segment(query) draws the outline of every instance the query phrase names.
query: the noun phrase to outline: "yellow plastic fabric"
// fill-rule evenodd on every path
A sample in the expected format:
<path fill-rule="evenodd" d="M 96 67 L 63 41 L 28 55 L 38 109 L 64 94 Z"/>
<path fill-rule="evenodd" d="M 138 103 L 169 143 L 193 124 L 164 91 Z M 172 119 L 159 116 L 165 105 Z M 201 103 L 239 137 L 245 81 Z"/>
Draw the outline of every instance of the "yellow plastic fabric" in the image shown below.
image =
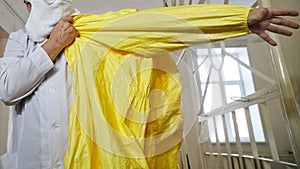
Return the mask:
<path fill-rule="evenodd" d="M 250 32 L 247 27 L 248 8 L 238 6 L 216 5 L 192 5 L 176 7 L 160 8 L 140 11 L 129 9 L 97 15 L 93 14 L 81 14 L 74 17 L 74 25 L 81 34 L 75 42 L 64 51 L 72 73 L 74 84 L 74 96 L 70 111 L 69 130 L 69 140 L 67 152 L 65 156 L 65 169 L 170 169 L 177 168 L 178 158 L 177 154 L 181 145 L 183 125 L 183 116 L 181 108 L 181 89 L 179 73 L 175 64 L 170 56 L 169 52 L 196 44 L 249 34 Z"/>

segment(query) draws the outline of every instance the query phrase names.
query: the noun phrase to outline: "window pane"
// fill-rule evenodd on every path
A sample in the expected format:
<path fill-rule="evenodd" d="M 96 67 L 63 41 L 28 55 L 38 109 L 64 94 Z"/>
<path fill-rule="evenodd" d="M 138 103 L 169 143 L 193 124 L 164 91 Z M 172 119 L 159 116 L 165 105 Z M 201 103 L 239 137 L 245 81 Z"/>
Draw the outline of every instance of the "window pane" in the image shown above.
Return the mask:
<path fill-rule="evenodd" d="M 206 59 L 206 60 L 201 66 L 199 69 L 199 74 L 201 83 L 206 83 L 207 81 L 207 80 L 209 73 L 210 68 L 213 66 L 212 63 L 212 61 L 216 63 L 218 61 L 214 61 L 219 59 L 216 58 L 214 59 Z M 209 82 L 211 83 L 215 83 L 220 81 L 219 74 L 217 70 L 216 69 L 212 69 L 212 71 L 210 75 Z"/>
<path fill-rule="evenodd" d="M 218 138 L 220 142 L 225 142 L 225 137 L 223 125 L 222 116 L 219 116 L 215 117 L 216 126 L 217 128 Z"/>
<path fill-rule="evenodd" d="M 236 111 L 236 115 L 238 128 L 239 132 L 240 140 L 243 141 L 250 141 L 248 129 L 245 113 L 244 109 L 239 109 L 237 110 Z"/>
<path fill-rule="evenodd" d="M 215 109 L 221 106 L 222 106 L 222 98 L 220 94 L 220 88 L 219 84 L 209 84 L 208 86 L 206 95 L 204 99 L 204 111 L 205 113 Z M 201 85 L 202 89 L 202 95 L 204 95 L 206 85 Z"/>
<path fill-rule="evenodd" d="M 225 87 L 226 99 L 227 103 L 230 103 L 236 100 L 233 99 L 241 97 L 241 92 L 240 85 L 225 85 Z"/>
<path fill-rule="evenodd" d="M 228 136 L 229 142 L 234 142 L 237 140 L 235 139 L 236 135 L 235 133 L 234 126 L 232 117 L 232 113 L 230 112 L 226 114 L 225 113 L 226 125 L 228 130 L 227 133 L 228 131 Z"/>
<path fill-rule="evenodd" d="M 207 78 L 208 76 L 210 65 L 210 61 L 205 60 L 201 66 L 199 68 L 199 74 L 201 83 L 206 83 Z M 199 65 L 201 60 L 201 59 L 198 58 L 198 64 L 196 65 Z"/>
<path fill-rule="evenodd" d="M 218 135 L 219 142 L 225 142 L 225 138 L 223 126 L 222 120 L 221 116 L 217 116 L 217 117 L 210 119 L 208 121 L 209 130 L 211 142 L 216 142 L 216 132 Z M 214 121 L 215 119 L 215 123 L 214 125 Z"/>
<path fill-rule="evenodd" d="M 258 105 L 254 105 L 249 107 L 250 115 L 253 126 L 254 136 L 256 141 L 258 142 L 262 142 L 266 141 L 265 138 L 262 126 L 261 117 L 259 111 Z"/>
<path fill-rule="evenodd" d="M 238 128 L 240 139 L 243 142 L 247 141 L 248 142 L 250 140 L 249 137 L 248 129 L 246 119 L 245 114 L 243 109 L 240 109 L 235 111 L 237 122 Z M 226 125 L 231 128 L 231 134 L 229 138 L 230 141 L 236 141 L 236 136 L 234 128 L 233 118 L 232 117 L 232 113 L 230 113 L 229 117 L 229 121 L 230 125 Z M 233 138 L 230 138 L 231 137 Z"/>
<path fill-rule="evenodd" d="M 231 58 L 230 57 L 226 57 L 224 61 L 223 72 L 224 81 L 234 81 L 241 80 L 240 77 L 240 75 L 237 62 Z"/>
<path fill-rule="evenodd" d="M 242 80 L 244 89 L 244 94 L 247 95 L 253 94 L 255 91 L 254 87 L 252 74 L 251 71 L 243 67 L 241 67 Z"/>
<path fill-rule="evenodd" d="M 208 120 L 208 126 L 210 138 L 211 142 L 216 142 L 215 128 L 214 125 L 213 118 L 212 118 Z"/>
<path fill-rule="evenodd" d="M 201 64 L 199 71 L 200 82 L 202 91 L 202 96 L 204 95 L 206 82 L 211 68 L 212 69 L 204 102 L 203 109 L 205 113 L 209 112 L 230 103 L 238 100 L 246 96 L 255 92 L 255 91 L 252 73 L 249 69 L 240 64 L 229 56 L 222 57 L 221 52 L 221 48 L 214 48 L 210 53 L 208 49 L 199 49 L 198 52 L 199 55 L 196 66 Z M 257 105 L 249 107 L 251 120 L 253 124 L 253 128 L 255 139 L 256 141 L 261 142 L 265 141 L 263 129 L 258 106 Z M 244 109 L 235 110 L 240 138 L 241 142 L 248 142 L 250 141 Z M 216 117 L 216 126 L 214 126 L 213 120 L 209 122 L 209 126 L 212 142 L 216 141 L 216 131 L 220 142 L 226 141 L 225 140 L 224 130 L 221 117 Z M 245 47 L 232 47 L 224 49 L 229 53 L 239 60 L 247 65 L 250 65 L 247 48 Z M 236 135 L 232 118 L 232 113 L 225 113 L 225 119 L 229 142 L 236 142 Z"/>

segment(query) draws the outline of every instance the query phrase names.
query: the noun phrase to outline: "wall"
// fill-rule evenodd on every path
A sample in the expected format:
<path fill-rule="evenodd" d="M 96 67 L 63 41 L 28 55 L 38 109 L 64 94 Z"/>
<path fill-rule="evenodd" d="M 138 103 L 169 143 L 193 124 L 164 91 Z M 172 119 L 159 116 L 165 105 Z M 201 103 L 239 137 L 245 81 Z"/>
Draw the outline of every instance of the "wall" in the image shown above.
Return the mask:
<path fill-rule="evenodd" d="M 280 154 L 281 158 L 289 156 L 288 152 L 292 152 L 292 148 L 289 141 L 287 141 L 288 136 L 287 127 L 286 129 L 285 119 L 283 115 L 281 105 L 278 99 L 270 101 L 266 104 L 269 111 L 271 115 L 270 118 L 273 131 L 277 147 L 278 153 Z M 248 43 L 247 45 L 250 58 L 250 62 L 252 67 L 263 73 L 276 81 L 275 73 L 272 67 L 272 63 L 271 58 L 269 51 L 270 46 L 265 42 L 260 40 L 253 43 Z M 253 77 L 255 84 L 256 90 L 262 89 L 272 85 L 264 80 L 254 75 Z M 270 155 L 270 149 L 268 145 L 261 143 L 257 146 L 259 147 L 259 151 L 266 155 Z"/>
<path fill-rule="evenodd" d="M 299 69 L 300 57 L 299 59 L 300 50 L 299 46 L 300 42 L 300 30 L 297 30 L 291 38 L 286 38 L 280 37 L 279 40 L 281 43 L 279 50 L 279 56 L 283 56 L 285 63 L 277 68 L 281 72 L 286 69 L 289 78 L 285 78 L 288 76 L 282 76 L 282 86 L 291 83 L 292 87 L 291 91 L 288 87 L 284 87 L 282 91 L 283 91 L 285 99 L 285 104 L 287 111 L 286 115 L 288 120 L 286 124 L 292 128 L 290 132 L 293 138 L 293 142 L 294 146 L 296 159 L 298 166 L 300 166 L 300 134 L 299 130 L 300 118 L 300 109 L 299 105 L 300 89 L 300 73 Z M 290 8 L 295 10 L 300 11 L 300 4 L 298 0 L 278 1 L 280 0 L 270 0 L 272 7 L 281 8 Z M 296 18 L 290 18 L 300 24 L 300 15 Z M 296 99 L 297 105 L 294 104 Z M 297 109 L 298 106 L 298 111 Z"/>
<path fill-rule="evenodd" d="M 8 107 L 4 106 L 4 105 L 0 100 L 0 155 L 4 154 L 6 152 L 7 138 L 7 130 L 8 114 Z"/>
<path fill-rule="evenodd" d="M 22 28 L 25 23 L 26 19 L 28 15 L 28 11 L 27 11 L 25 6 L 22 0 L 1 0 L 0 3 L 0 27 L 4 28 L 2 29 L 9 33 L 18 29 Z"/>
<path fill-rule="evenodd" d="M 0 155 L 5 153 L 6 151 L 7 133 L 8 114 L 8 107 L 4 106 L 4 105 L 0 100 Z M 4 51 L 8 36 L 8 33 L 0 27 L 0 57 L 4 56 L 3 55 L 3 51 Z"/>
<path fill-rule="evenodd" d="M 28 15 L 28 12 L 22 0 L 1 0 L 0 3 L 0 57 L 4 56 L 3 55 L 3 52 L 7 41 L 8 35 L 9 32 L 15 31 L 23 27 L 25 22 Z M 4 106 L 4 105 L 1 101 L 0 104 L 0 155 L 5 153 L 6 151 L 7 133 L 8 113 L 8 107 Z"/>
<path fill-rule="evenodd" d="M 280 38 L 281 46 L 285 59 L 290 77 L 292 81 L 292 83 L 296 98 L 298 106 L 299 109 L 300 105 L 300 70 L 299 66 L 300 62 L 300 30 L 296 30 L 298 31 L 294 31 L 293 30 L 294 34 L 292 37 L 286 38 L 284 37 Z M 294 9 L 300 12 L 300 4 L 299 0 L 284 0 L 286 1 L 278 0 L 271 0 L 271 3 L 272 7 L 279 8 L 287 8 Z M 288 18 L 298 23 L 300 23 L 300 16 L 296 17 L 298 18 Z"/>

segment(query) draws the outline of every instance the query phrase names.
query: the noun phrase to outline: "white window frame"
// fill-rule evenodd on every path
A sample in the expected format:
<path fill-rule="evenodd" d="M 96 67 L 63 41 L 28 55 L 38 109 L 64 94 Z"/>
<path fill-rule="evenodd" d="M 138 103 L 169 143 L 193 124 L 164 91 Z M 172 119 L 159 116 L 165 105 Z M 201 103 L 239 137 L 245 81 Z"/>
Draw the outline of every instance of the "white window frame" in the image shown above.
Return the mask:
<path fill-rule="evenodd" d="M 245 96 L 251 93 L 255 92 L 254 85 L 253 76 L 250 70 L 242 70 L 242 65 L 237 63 L 237 66 L 239 74 L 239 79 L 235 80 L 229 80 L 227 81 L 218 79 L 214 81 L 210 81 L 209 84 L 218 84 L 221 92 L 224 97 L 221 99 L 223 103 L 218 103 L 223 105 L 228 103 L 228 96 L 226 99 L 226 91 L 225 87 L 231 85 L 238 85 L 240 89 L 241 96 Z M 203 58 L 207 57 L 207 55 L 214 57 L 223 57 L 224 60 L 227 56 L 221 54 L 221 48 L 214 48 L 208 47 L 210 48 L 200 48 L 196 49 L 197 59 L 194 59 L 194 68 L 199 68 L 199 64 L 201 64 Z M 266 140 L 262 124 L 258 105 L 253 105 L 251 111 L 257 111 L 255 115 L 250 118 L 257 118 L 253 120 L 260 124 L 255 125 L 258 129 L 254 129 L 254 132 L 257 142 L 266 142 Z M 230 53 L 238 59 L 243 61 L 250 66 L 248 51 L 247 47 L 243 46 L 237 47 L 229 47 L 224 49 Z M 231 116 L 228 116 L 232 113 L 228 113 L 225 116 L 226 123 L 229 140 L 231 143 L 236 141 L 235 137 L 235 133 L 233 125 Z M 206 73 L 207 76 L 201 76 L 202 71 L 197 71 L 198 75 L 196 79 L 199 87 L 199 91 L 201 96 L 203 95 L 204 87 L 200 87 L 206 84 L 206 79 L 204 80 L 202 79 L 207 78 L 209 70 Z M 250 137 L 247 128 L 242 127 L 241 128 L 239 124 L 239 133 L 241 142 L 250 142 Z M 222 128 L 223 124 L 219 123 L 216 127 L 217 127 L 218 138 L 221 143 L 225 142 L 224 135 L 222 138 Z M 214 129 L 215 129 L 213 124 L 209 124 L 211 133 L 210 135 L 211 143 L 216 142 L 216 138 Z M 240 99 L 243 97 L 235 96 L 233 100 Z M 246 71 L 248 71 L 248 79 L 246 79 L 245 74 Z M 248 84 L 245 88 L 246 81 L 253 84 Z M 247 132 L 247 136 L 243 136 L 243 132 Z M 203 108 L 201 113 L 207 113 Z M 202 54 L 203 50 L 207 50 L 207 53 L 203 52 Z M 244 120 L 246 119 L 238 119 L 238 121 Z M 224 75 L 222 75 L 222 79 L 224 79 Z M 220 65 L 224 64 L 224 62 L 219 64 Z M 245 117 L 245 112 L 243 112 L 243 113 Z M 260 125 L 259 127 L 256 125 Z M 224 129 L 223 133 L 224 134 Z"/>

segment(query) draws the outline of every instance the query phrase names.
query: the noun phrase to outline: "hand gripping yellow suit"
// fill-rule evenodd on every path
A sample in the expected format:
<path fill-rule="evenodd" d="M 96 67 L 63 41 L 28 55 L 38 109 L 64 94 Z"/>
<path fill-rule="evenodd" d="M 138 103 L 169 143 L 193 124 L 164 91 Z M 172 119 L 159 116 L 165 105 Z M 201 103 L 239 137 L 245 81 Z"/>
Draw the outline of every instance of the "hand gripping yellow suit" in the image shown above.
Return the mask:
<path fill-rule="evenodd" d="M 76 38 L 75 42 L 64 51 L 71 70 L 74 83 L 74 98 L 71 107 L 69 129 L 69 141 L 68 148 L 65 158 L 65 168 L 70 169 L 168 169 L 177 168 L 177 154 L 181 145 L 183 125 L 183 115 L 181 109 L 181 90 L 179 73 L 176 66 L 170 56 L 170 52 L 196 44 L 249 34 L 250 32 L 247 26 L 247 19 L 250 8 L 238 6 L 220 5 L 191 5 L 185 6 L 152 9 L 140 11 L 129 9 L 97 15 L 83 14 L 74 16 L 74 25 L 80 33 L 80 37 Z"/>

